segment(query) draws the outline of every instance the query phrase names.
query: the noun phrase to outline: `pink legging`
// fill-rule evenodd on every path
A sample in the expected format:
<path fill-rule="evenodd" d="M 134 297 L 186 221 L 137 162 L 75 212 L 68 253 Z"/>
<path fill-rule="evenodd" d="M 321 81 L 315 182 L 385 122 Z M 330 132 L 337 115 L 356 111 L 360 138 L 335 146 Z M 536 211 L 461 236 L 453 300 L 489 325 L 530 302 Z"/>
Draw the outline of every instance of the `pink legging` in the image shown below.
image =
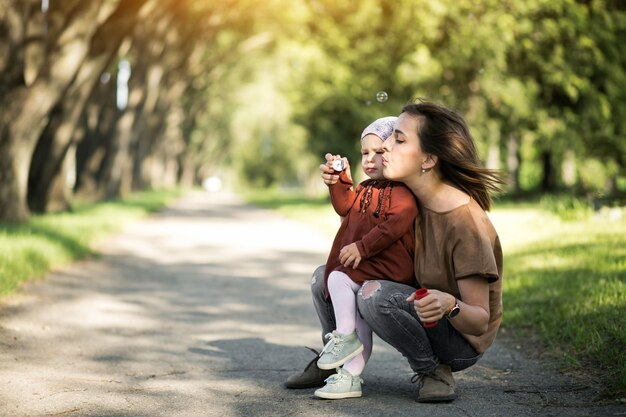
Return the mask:
<path fill-rule="evenodd" d="M 352 281 L 349 276 L 342 272 L 334 271 L 329 274 L 328 283 L 328 288 L 333 307 L 335 318 L 337 325 L 336 332 L 343 334 L 350 334 L 356 330 L 359 338 L 364 347 L 364 351 L 343 365 L 343 369 L 347 370 L 353 375 L 360 375 L 362 372 L 371 354 L 372 348 L 372 331 L 357 311 L 356 302 L 356 295 L 361 286 Z"/>

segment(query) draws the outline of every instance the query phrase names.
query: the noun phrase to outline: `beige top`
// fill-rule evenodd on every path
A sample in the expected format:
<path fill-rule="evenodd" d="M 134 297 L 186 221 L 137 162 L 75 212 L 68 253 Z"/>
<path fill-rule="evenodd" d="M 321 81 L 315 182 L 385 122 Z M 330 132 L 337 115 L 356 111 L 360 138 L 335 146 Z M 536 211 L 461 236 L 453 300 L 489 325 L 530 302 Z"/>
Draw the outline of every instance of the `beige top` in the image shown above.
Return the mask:
<path fill-rule="evenodd" d="M 487 331 L 482 336 L 463 335 L 478 352 L 482 353 L 493 343 L 502 319 L 502 282 L 503 260 L 502 251 L 498 235 L 485 212 L 472 198 L 468 203 L 447 212 L 439 213 L 426 208 L 420 210 L 420 227 L 416 227 L 415 271 L 417 282 L 422 287 L 435 289 L 452 294 L 462 301 L 457 283 L 459 279 L 480 276 L 485 277 L 489 283 L 489 299 L 490 317 Z"/>

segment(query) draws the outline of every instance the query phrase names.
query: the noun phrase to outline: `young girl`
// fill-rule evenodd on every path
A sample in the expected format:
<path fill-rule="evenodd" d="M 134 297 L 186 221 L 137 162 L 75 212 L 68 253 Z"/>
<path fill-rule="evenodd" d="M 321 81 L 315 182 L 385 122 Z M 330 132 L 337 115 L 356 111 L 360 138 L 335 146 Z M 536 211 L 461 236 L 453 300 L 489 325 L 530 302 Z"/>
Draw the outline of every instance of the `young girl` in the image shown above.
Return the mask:
<path fill-rule="evenodd" d="M 372 347 L 372 332 L 356 310 L 356 293 L 365 281 L 385 279 L 410 285 L 414 284 L 413 266 L 415 237 L 414 232 L 414 223 L 417 213 L 417 203 L 411 191 L 402 184 L 384 180 L 382 170 L 382 144 L 393 132 L 396 117 L 385 117 L 375 121 L 364 130 L 361 136 L 362 164 L 363 171 L 370 179 L 364 181 L 353 191 L 353 183 L 347 170 L 339 172 L 338 181 L 328 187 L 335 212 L 344 218 L 334 240 L 325 268 L 326 295 L 332 303 L 337 329 L 325 336 L 329 340 L 321 353 L 317 363 L 319 368 L 325 370 L 337 368 L 337 373 L 326 379 L 326 385 L 314 392 L 317 397 L 331 399 L 358 397 L 362 396 L 360 376 L 371 353 Z M 346 158 L 326 154 L 327 164 L 320 168 L 325 174 L 337 159 L 341 159 L 347 164 Z"/>

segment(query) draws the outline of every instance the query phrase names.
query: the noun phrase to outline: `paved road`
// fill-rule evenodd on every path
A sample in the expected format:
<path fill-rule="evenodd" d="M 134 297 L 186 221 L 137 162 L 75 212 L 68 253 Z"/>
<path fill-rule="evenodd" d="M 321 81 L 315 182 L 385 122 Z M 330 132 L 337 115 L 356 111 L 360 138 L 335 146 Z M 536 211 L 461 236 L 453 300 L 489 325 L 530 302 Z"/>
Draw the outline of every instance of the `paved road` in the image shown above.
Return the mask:
<path fill-rule="evenodd" d="M 320 332 L 308 289 L 311 271 L 324 262 L 331 238 L 314 229 L 244 205 L 232 196 L 217 194 L 195 194 L 182 199 L 163 212 L 135 224 L 98 245 L 104 256 L 51 273 L 45 280 L 26 285 L 22 294 L 4 301 L 0 307 L 0 416 L 297 416 L 611 416 L 626 415 L 624 405 L 592 402 L 597 392 L 590 381 L 564 377 L 498 342 L 474 368 L 457 374 L 461 397 L 451 404 L 429 405 L 414 402 L 410 371 L 402 356 L 376 338 L 373 356 L 365 372 L 364 398 L 333 401 L 317 400 L 311 390 L 289 391 L 280 386 L 287 376 L 307 363 L 311 354 L 304 346 L 321 347 Z"/>

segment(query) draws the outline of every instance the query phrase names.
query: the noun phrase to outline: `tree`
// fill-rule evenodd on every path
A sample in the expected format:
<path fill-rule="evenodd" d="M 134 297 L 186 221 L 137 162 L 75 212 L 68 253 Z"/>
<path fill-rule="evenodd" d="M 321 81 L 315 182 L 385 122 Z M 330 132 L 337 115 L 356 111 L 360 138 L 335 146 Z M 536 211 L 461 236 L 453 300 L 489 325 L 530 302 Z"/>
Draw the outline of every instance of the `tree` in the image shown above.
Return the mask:
<path fill-rule="evenodd" d="M 626 96 L 622 88 L 618 88 L 626 79 L 625 45 L 621 40 L 626 36 L 626 6 L 623 2 L 583 1 L 565 0 L 546 2 L 537 0 L 519 5 L 517 41 L 509 53 L 511 64 L 508 69 L 510 74 L 527 83 L 538 85 L 535 117 L 537 121 L 534 127 L 538 133 L 545 178 L 541 182 L 543 190 L 555 190 L 557 169 L 565 150 L 573 150 L 581 161 L 593 156 L 615 164 L 624 172 L 624 160 L 626 153 L 623 103 Z"/>
<path fill-rule="evenodd" d="M 51 113 L 47 127 L 40 137 L 30 165 L 28 197 L 29 208 L 39 212 L 46 212 L 51 203 L 62 209 L 69 207 L 68 197 L 63 191 L 65 187 L 56 187 L 59 193 L 55 195 L 51 194 L 55 181 L 63 183 L 62 167 L 69 149 L 74 146 L 75 131 L 86 104 L 102 74 L 111 64 L 124 40 L 134 27 L 138 13 L 145 0 L 137 3 L 122 3 L 95 32 L 91 40 L 88 52 L 77 71 L 76 78 L 67 88 L 63 96 Z"/>
<path fill-rule="evenodd" d="M 68 87 L 74 82 L 80 68 L 88 53 L 91 40 L 98 27 L 95 23 L 105 2 L 101 0 L 86 2 L 75 0 L 53 3 L 47 28 L 44 49 L 46 53 L 32 77 L 25 77 L 28 64 L 24 46 L 30 41 L 30 23 L 38 10 L 39 3 L 31 0 L 23 2 L 8 2 L 2 10 L 0 21 L 1 30 L 11 35 L 0 64 L 3 76 L 0 82 L 0 106 L 3 110 L 0 120 L 0 219 L 7 221 L 24 221 L 30 213 L 27 204 L 28 176 L 31 158 L 38 140 L 46 126 L 53 108 L 57 105 Z M 126 17 L 135 15 L 146 0 L 120 0 L 113 12 L 121 14 Z M 40 35 L 39 42 L 44 41 Z"/>

